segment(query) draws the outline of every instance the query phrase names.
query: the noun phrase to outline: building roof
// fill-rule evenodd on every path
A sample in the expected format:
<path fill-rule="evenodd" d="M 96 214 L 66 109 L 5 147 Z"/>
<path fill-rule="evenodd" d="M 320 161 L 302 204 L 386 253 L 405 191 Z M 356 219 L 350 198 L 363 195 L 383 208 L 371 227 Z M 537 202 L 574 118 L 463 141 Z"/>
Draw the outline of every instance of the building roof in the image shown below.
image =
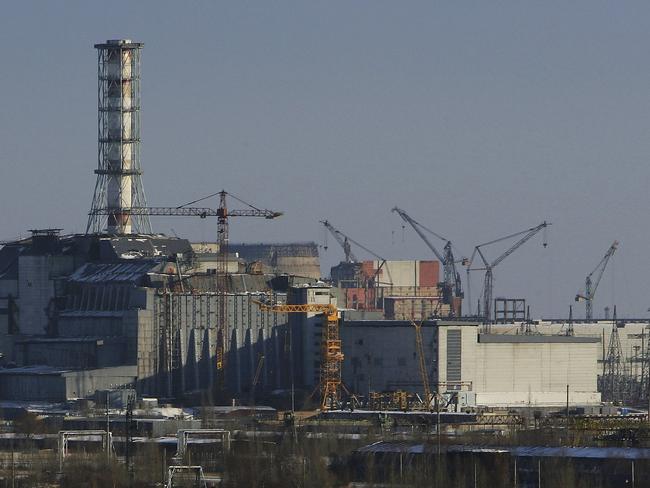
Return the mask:
<path fill-rule="evenodd" d="M 580 337 L 576 336 L 556 335 L 536 335 L 514 334 L 479 334 L 478 342 L 483 343 L 599 343 L 601 339 L 598 337 L 588 337 L 584 336 Z"/>
<path fill-rule="evenodd" d="M 413 327 L 411 320 L 391 320 L 385 319 L 377 320 L 373 319 L 347 320 L 344 319 L 344 323 L 345 327 L 365 327 L 382 328 Z M 439 326 L 443 327 L 448 326 L 478 327 L 478 323 L 474 321 L 433 320 L 426 320 L 421 322 L 421 325 L 425 327 L 434 327 Z"/>
<path fill-rule="evenodd" d="M 123 259 L 162 258 L 172 256 L 181 253 L 188 253 L 193 252 L 189 240 L 169 237 L 162 235 L 127 235 L 125 236 L 104 236 L 99 239 L 100 253 L 100 260 L 105 261 Z"/>
<path fill-rule="evenodd" d="M 304 243 L 269 243 L 247 244 L 243 243 L 237 244 L 229 244 L 229 248 L 230 252 L 236 252 L 244 259 L 248 261 L 261 261 L 267 264 L 271 264 L 271 260 L 275 257 L 319 257 L 318 246 L 315 242 L 306 242 Z"/>
<path fill-rule="evenodd" d="M 491 453 L 507 453 L 516 457 L 550 457 L 604 459 L 650 459 L 650 448 L 609 447 L 556 447 L 534 446 L 482 446 L 460 445 L 444 445 L 441 450 L 448 452 Z M 358 449 L 357 453 L 391 453 L 418 454 L 431 453 L 435 448 L 429 445 L 407 442 L 388 442 L 380 441 Z"/>
<path fill-rule="evenodd" d="M 143 281 L 147 274 L 157 268 L 159 262 L 152 260 L 146 260 L 142 261 L 136 261 L 112 263 L 86 263 L 72 273 L 68 280 L 77 283 L 91 283 L 104 284 L 109 282 L 118 283 L 124 283 L 143 284 Z"/>

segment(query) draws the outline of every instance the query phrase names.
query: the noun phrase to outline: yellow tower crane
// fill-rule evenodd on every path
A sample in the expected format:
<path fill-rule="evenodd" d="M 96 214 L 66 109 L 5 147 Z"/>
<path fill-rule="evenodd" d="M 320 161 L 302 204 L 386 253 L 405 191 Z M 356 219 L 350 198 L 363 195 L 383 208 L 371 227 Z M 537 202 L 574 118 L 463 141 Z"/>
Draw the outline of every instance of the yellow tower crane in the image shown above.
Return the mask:
<path fill-rule="evenodd" d="M 282 304 L 269 304 L 258 301 L 253 301 L 258 304 L 261 310 L 279 313 L 321 313 L 325 316 L 326 320 L 321 342 L 322 346 L 320 374 L 321 410 L 335 409 L 340 403 L 342 382 L 341 377 L 342 363 L 344 356 L 342 352 L 339 331 L 339 325 L 338 308 L 331 304 L 296 304 L 292 305 Z"/>

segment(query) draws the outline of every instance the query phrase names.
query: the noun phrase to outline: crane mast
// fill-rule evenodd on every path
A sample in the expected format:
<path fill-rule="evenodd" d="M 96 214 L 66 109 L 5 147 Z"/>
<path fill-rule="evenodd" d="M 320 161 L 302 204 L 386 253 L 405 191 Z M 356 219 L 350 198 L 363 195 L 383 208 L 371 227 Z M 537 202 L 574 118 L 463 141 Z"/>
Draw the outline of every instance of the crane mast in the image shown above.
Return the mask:
<path fill-rule="evenodd" d="M 323 314 L 326 318 L 322 335 L 321 342 L 320 384 L 321 400 L 320 406 L 322 410 L 329 410 L 337 408 L 341 402 L 341 394 L 342 382 L 341 375 L 344 356 L 342 352 L 342 344 L 340 339 L 339 328 L 338 308 L 332 304 L 270 304 L 254 300 L 261 310 L 279 313 L 306 313 L 310 312 Z"/>
<path fill-rule="evenodd" d="M 420 373 L 423 384 L 424 396 L 424 402 L 427 409 L 430 409 L 432 404 L 433 398 L 429 381 L 428 371 L 426 367 L 426 363 L 421 328 L 422 324 L 418 324 L 412 320 L 411 322 L 415 329 L 416 346 L 418 357 L 418 361 Z"/>
<path fill-rule="evenodd" d="M 320 221 L 324 226 L 331 234 L 342 248 L 343 248 L 345 256 L 345 263 L 354 263 L 358 262 L 358 260 L 351 250 L 350 241 L 348 237 L 344 234 L 335 228 L 326 220 Z"/>
<path fill-rule="evenodd" d="M 456 269 L 456 261 L 453 252 L 451 241 L 434 232 L 415 220 L 403 210 L 395 206 L 391 211 L 398 214 L 404 221 L 410 225 L 443 265 L 443 278 L 442 287 L 443 303 L 452 305 L 450 308 L 450 316 L 455 316 L 455 310 L 453 304 L 453 297 L 463 298 L 462 286 L 459 274 Z M 440 253 L 424 232 L 426 231 L 445 242 L 444 253 Z"/>
<path fill-rule="evenodd" d="M 552 224 L 545 221 L 537 226 L 526 230 L 505 236 L 476 246 L 468 264 L 468 273 L 472 270 L 481 270 L 485 271 L 483 290 L 482 306 L 483 308 L 481 312 L 486 323 L 490 322 L 492 318 L 493 275 L 493 269 L 539 232 Z M 515 243 L 491 262 L 487 259 L 482 249 L 487 246 L 511 239 L 521 236 Z M 482 268 L 471 268 L 473 261 L 478 254 L 483 264 Z M 544 241 L 542 246 L 547 247 L 546 241 Z"/>
<path fill-rule="evenodd" d="M 586 310 L 585 317 L 588 321 L 593 319 L 593 300 L 597 289 L 609 261 L 617 249 L 618 245 L 618 241 L 614 241 L 594 270 L 586 277 L 585 284 L 585 291 L 584 295 L 579 293 L 575 295 L 575 301 L 585 301 L 585 306 Z"/>
<path fill-rule="evenodd" d="M 378 278 L 379 274 L 386 263 L 386 259 L 379 255 L 333 226 L 331 224 L 327 219 L 319 222 L 335 237 L 337 241 L 343 248 L 345 253 L 346 263 L 358 263 L 360 262 L 352 252 L 350 246 L 350 242 L 368 253 L 377 259 L 379 264 L 372 277 L 366 283 L 366 287 L 375 287 L 375 295 L 374 299 L 376 303 L 378 294 L 377 292 L 380 284 Z M 366 302 L 368 302 L 368 295 L 366 295 Z"/>
<path fill-rule="evenodd" d="M 267 219 L 274 219 L 282 215 L 282 212 L 258 208 L 223 190 L 177 207 L 132 207 L 127 211 L 132 215 L 167 216 L 177 216 L 184 217 L 193 216 L 201 218 L 217 217 L 217 241 L 218 245 L 217 268 L 218 312 L 219 321 L 217 329 L 216 349 L 215 353 L 217 374 L 216 379 L 216 392 L 223 391 L 225 384 L 225 344 L 229 336 L 227 316 L 228 266 L 229 217 L 259 217 Z M 219 207 L 215 209 L 204 207 L 194 207 L 190 205 L 219 195 Z M 249 208 L 229 210 L 226 196 L 231 197 Z M 90 214 L 104 215 L 110 210 L 104 209 L 95 209 Z"/>

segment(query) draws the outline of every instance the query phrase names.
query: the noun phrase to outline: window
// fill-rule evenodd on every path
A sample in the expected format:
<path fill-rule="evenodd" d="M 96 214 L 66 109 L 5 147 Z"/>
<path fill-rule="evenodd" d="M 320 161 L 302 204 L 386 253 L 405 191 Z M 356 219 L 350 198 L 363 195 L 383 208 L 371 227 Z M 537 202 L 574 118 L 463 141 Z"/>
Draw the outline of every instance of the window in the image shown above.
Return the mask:
<path fill-rule="evenodd" d="M 461 362 L 462 358 L 461 349 L 461 330 L 449 330 L 447 333 L 447 382 L 461 382 Z"/>

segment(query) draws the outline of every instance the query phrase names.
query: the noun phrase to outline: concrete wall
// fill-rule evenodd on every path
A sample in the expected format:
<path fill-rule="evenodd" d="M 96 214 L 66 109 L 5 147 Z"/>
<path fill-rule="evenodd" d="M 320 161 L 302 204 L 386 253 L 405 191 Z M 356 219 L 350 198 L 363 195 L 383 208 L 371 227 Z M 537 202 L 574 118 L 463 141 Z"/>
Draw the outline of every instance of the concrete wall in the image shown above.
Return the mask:
<path fill-rule="evenodd" d="M 425 324 L 422 328 L 424 347 L 431 385 L 438 385 L 441 391 L 470 390 L 475 392 L 478 404 L 491 406 L 564 405 L 566 401 L 566 384 L 570 385 L 570 403 L 592 404 L 600 402 L 600 395 L 597 391 L 597 358 L 600 345 L 598 338 L 587 337 L 479 335 L 477 324 L 461 322 L 445 321 L 438 326 Z M 422 384 L 415 344 L 414 327 L 407 321 L 356 320 L 342 322 L 341 333 L 344 354 L 343 381 L 354 391 L 361 394 L 374 391 L 403 389 L 422 393 Z M 451 365 L 459 366 L 447 347 L 454 342 L 448 340 L 452 331 L 460 335 L 460 381 L 451 375 Z"/>
<path fill-rule="evenodd" d="M 278 257 L 276 261 L 275 271 L 282 273 L 286 273 L 291 275 L 302 276 L 315 279 L 320 279 L 321 275 L 320 266 L 320 262 L 318 257 L 298 257 L 286 256 L 284 257 Z"/>
<path fill-rule="evenodd" d="M 304 387 L 312 388 L 318 385 L 320 381 L 320 372 L 322 337 L 322 326 L 324 318 L 322 314 L 314 313 L 290 314 L 288 319 L 292 332 L 292 341 L 298 350 L 294 351 L 295 377 L 297 384 Z M 322 286 L 292 288 L 288 303 L 297 304 L 330 304 L 337 305 L 337 301 L 330 287 Z"/>
<path fill-rule="evenodd" d="M 392 320 L 414 320 L 419 321 L 429 319 L 434 315 L 438 316 L 447 316 L 450 310 L 450 306 L 446 304 L 440 304 L 441 298 L 437 297 L 412 296 L 406 297 L 388 297 L 384 298 L 384 304 L 385 318 Z"/>
<path fill-rule="evenodd" d="M 138 354 L 139 378 L 144 392 L 164 396 L 180 395 L 185 392 L 209 388 L 213 385 L 216 361 L 217 330 L 220 325 L 218 293 L 174 293 L 167 296 L 152 294 L 149 316 L 141 315 L 138 330 Z M 226 380 L 230 391 L 235 394 L 248 392 L 261 354 L 265 357 L 258 387 L 259 391 L 286 387 L 289 383 L 285 347 L 287 324 L 286 315 L 262 311 L 253 301 L 258 295 L 244 294 L 229 294 L 227 298 L 227 315 L 229 334 L 225 339 L 226 352 Z M 172 357 L 165 363 L 163 331 L 167 328 L 171 335 L 176 356 Z M 282 304 L 287 298 L 282 293 L 273 299 Z"/>
<path fill-rule="evenodd" d="M 21 374 L 17 372 L 10 374 L 4 374 L 0 375 L 0 398 L 7 400 L 18 401 L 65 401 L 66 397 L 66 389 L 65 380 L 60 374 Z"/>
<path fill-rule="evenodd" d="M 19 259 L 18 283 L 19 309 L 19 329 L 21 334 L 45 334 L 48 324 L 47 309 L 51 300 L 55 295 L 55 279 L 72 271 L 74 260 L 71 256 L 29 255 L 21 255 Z"/>
<path fill-rule="evenodd" d="M 65 379 L 66 396 L 68 399 L 88 397 L 93 394 L 96 390 L 113 389 L 122 387 L 126 385 L 132 385 L 136 383 L 137 375 L 135 366 L 123 366 L 121 367 L 116 367 L 70 372 L 63 375 Z"/>
<path fill-rule="evenodd" d="M 379 272 L 379 278 L 380 286 L 413 287 L 423 286 L 428 287 L 435 287 L 440 280 L 439 261 L 431 261 L 406 260 L 404 261 L 386 261 L 381 268 Z M 370 270 L 364 261 L 364 270 L 372 276 L 382 263 L 379 261 L 371 261 Z"/>
<path fill-rule="evenodd" d="M 646 321 L 628 321 L 622 320 L 619 324 L 618 333 L 621 344 L 622 356 L 622 361 L 628 372 L 634 376 L 641 376 L 641 362 L 630 361 L 645 348 L 648 348 L 648 341 L 650 337 L 650 323 Z M 602 361 L 606 354 L 612 330 L 612 320 L 600 320 L 588 323 L 578 322 L 573 324 L 574 331 L 576 337 L 591 337 L 600 339 L 597 355 L 599 366 L 598 373 L 602 374 Z M 541 321 L 533 330 L 544 335 L 555 335 L 562 334 L 566 329 L 566 322 L 560 321 Z M 518 332 L 521 328 L 521 324 L 497 324 L 492 326 L 492 330 L 496 333 L 506 333 L 513 334 Z"/>
<path fill-rule="evenodd" d="M 419 359 L 417 355 L 415 336 L 415 329 L 410 322 L 392 321 L 361 320 L 342 323 L 341 336 L 345 358 L 343 364 L 343 382 L 351 390 L 362 395 L 367 395 L 369 391 L 384 391 L 401 389 L 422 394 L 424 390 L 419 368 Z M 437 383 L 437 361 L 438 340 L 436 327 L 429 323 L 422 326 L 423 345 L 430 383 Z"/>
<path fill-rule="evenodd" d="M 472 380 L 479 404 L 500 405 L 563 405 L 566 401 L 566 389 L 569 384 L 570 402 L 591 403 L 600 402 L 600 396 L 597 392 L 597 355 L 600 345 L 596 338 L 590 342 L 585 342 L 569 337 L 551 337 L 531 336 L 528 341 L 526 336 L 500 336 L 481 336 L 477 345 L 475 368 Z M 499 342 L 486 342 L 496 338 Z"/>
<path fill-rule="evenodd" d="M 123 367 L 94 369 L 83 371 L 58 371 L 51 368 L 35 367 L 33 368 L 18 368 L 14 370 L 4 370 L 0 376 L 0 398 L 9 400 L 28 401 L 41 401 L 62 402 L 72 398 L 90 397 L 97 389 L 112 389 L 135 383 L 136 373 L 135 367 Z"/>

